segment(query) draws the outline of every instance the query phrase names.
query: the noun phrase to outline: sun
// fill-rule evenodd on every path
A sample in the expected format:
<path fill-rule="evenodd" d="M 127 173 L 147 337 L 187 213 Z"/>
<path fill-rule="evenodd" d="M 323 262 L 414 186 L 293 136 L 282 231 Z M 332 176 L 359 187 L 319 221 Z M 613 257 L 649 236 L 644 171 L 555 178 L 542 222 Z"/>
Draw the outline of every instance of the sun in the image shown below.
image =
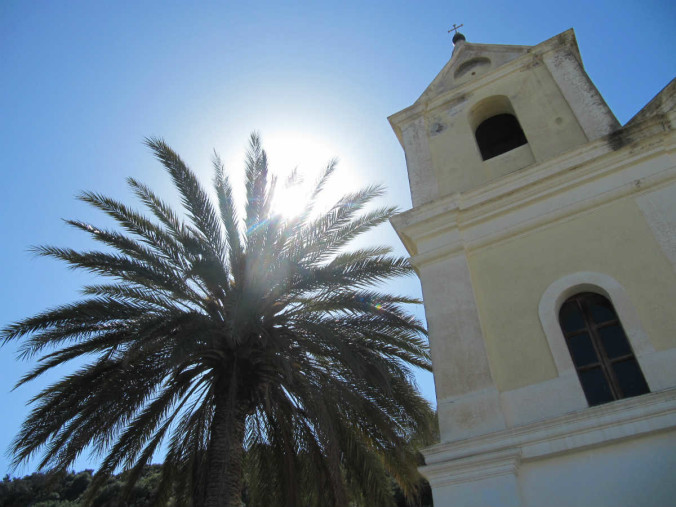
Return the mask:
<path fill-rule="evenodd" d="M 310 192 L 316 180 L 330 161 L 336 158 L 337 152 L 336 148 L 329 143 L 314 136 L 295 132 L 286 132 L 275 135 L 267 135 L 264 144 L 268 157 L 269 166 L 278 179 L 276 192 L 273 202 L 273 211 L 283 217 L 288 219 L 298 216 L 304 209 L 308 202 Z M 293 182 L 287 181 L 295 169 L 298 178 Z M 332 192 L 327 192 L 326 202 L 319 202 L 317 205 L 328 204 L 328 199 Z"/>
<path fill-rule="evenodd" d="M 273 202 L 273 209 L 275 213 L 287 219 L 293 218 L 301 214 L 304 210 L 309 198 L 309 193 L 304 182 L 291 186 L 278 185 Z"/>

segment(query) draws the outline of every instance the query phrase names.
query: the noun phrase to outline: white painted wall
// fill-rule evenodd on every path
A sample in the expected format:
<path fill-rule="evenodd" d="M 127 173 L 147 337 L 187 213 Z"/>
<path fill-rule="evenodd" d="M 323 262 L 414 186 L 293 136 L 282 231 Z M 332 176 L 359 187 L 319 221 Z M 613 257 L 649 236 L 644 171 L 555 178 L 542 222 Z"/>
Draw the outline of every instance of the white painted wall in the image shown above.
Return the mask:
<path fill-rule="evenodd" d="M 580 452 L 522 464 L 518 475 L 524 506 L 552 506 L 565 507 L 569 506 L 620 507 L 663 507 L 676 505 L 676 431 L 671 431 L 613 445 L 590 449 Z"/>

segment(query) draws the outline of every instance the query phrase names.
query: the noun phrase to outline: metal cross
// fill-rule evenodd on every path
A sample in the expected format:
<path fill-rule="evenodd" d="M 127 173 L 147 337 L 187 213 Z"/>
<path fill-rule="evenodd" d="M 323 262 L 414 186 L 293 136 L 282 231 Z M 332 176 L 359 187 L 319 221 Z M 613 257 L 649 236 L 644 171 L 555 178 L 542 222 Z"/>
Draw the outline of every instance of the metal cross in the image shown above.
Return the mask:
<path fill-rule="evenodd" d="M 451 31 L 455 31 L 457 34 L 457 30 L 463 26 L 465 26 L 462 24 L 458 25 L 457 27 L 455 23 L 454 24 L 452 28 L 448 30 L 448 33 L 451 33 Z"/>

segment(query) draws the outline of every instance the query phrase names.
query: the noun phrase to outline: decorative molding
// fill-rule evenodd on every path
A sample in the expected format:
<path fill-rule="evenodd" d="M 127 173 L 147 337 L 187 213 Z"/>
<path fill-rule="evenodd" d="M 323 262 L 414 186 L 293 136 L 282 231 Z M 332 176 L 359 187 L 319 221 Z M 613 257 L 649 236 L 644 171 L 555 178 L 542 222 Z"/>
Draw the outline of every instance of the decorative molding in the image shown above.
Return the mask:
<path fill-rule="evenodd" d="M 428 467 L 458 460 L 510 450 L 519 448 L 522 461 L 540 459 L 564 453 L 576 451 L 617 441 L 626 440 L 652 433 L 676 428 L 676 389 L 673 388 L 658 392 L 587 408 L 560 416 L 455 442 L 437 444 L 422 451 Z"/>
<path fill-rule="evenodd" d="M 410 259 L 412 265 L 418 270 L 422 269 L 423 266 L 446 260 L 451 257 L 463 252 L 464 248 L 461 241 L 455 241 L 451 243 L 437 248 L 430 252 L 422 253 L 424 254 L 413 255 Z"/>
<path fill-rule="evenodd" d="M 521 461 L 521 449 L 515 448 L 445 462 L 419 467 L 419 471 L 429 480 L 431 486 L 435 488 L 481 480 L 503 475 L 516 475 Z"/>
<path fill-rule="evenodd" d="M 629 150 L 612 151 L 606 140 L 597 140 L 560 157 L 504 176 L 480 189 L 446 196 L 393 217 L 392 224 L 418 266 L 435 261 L 450 253 L 480 248 L 503 241 L 611 202 L 628 195 L 643 194 L 676 180 L 676 172 L 671 165 L 661 166 L 646 164 L 639 170 L 638 165 L 661 156 L 670 156 L 676 145 L 676 133 L 659 136 L 659 141 Z M 600 178 L 613 179 L 605 185 L 596 185 Z M 646 122 L 663 132 L 664 128 Z M 443 234 L 444 242 L 438 241 Z"/>
<path fill-rule="evenodd" d="M 676 148 L 676 134 L 666 130 L 659 119 L 649 119 L 632 130 L 635 140 L 656 135 L 658 140 L 642 146 L 635 146 L 630 150 L 613 151 L 605 138 L 588 143 L 576 149 L 541 163 L 505 175 L 476 189 L 448 195 L 397 215 L 398 221 L 406 223 L 417 223 L 441 214 L 451 209 L 462 213 L 462 225 L 466 226 L 475 221 L 482 222 L 490 219 L 495 212 L 503 213 L 510 210 L 515 205 L 522 206 L 524 201 L 539 200 L 549 195 L 565 192 L 590 180 L 634 166 L 645 160 L 664 154 L 669 156 Z"/>

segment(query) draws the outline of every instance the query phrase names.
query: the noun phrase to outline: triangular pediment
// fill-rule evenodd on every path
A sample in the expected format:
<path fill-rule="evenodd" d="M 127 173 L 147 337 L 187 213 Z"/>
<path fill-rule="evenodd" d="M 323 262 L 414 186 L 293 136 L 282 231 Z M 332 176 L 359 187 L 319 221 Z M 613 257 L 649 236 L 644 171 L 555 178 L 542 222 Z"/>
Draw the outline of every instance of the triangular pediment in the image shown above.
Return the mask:
<path fill-rule="evenodd" d="M 529 51 L 533 46 L 500 45 L 472 43 L 460 41 L 454 50 L 452 57 L 416 102 L 426 101 L 459 87 L 518 58 Z"/>
<path fill-rule="evenodd" d="M 579 51 L 573 29 L 569 29 L 535 46 L 517 45 L 504 45 L 473 43 L 462 40 L 455 46 L 452 57 L 415 103 L 427 102 L 441 95 L 479 79 L 484 75 L 498 69 L 528 53 L 541 53 L 559 48 L 564 48 L 569 51 L 581 62 Z"/>

